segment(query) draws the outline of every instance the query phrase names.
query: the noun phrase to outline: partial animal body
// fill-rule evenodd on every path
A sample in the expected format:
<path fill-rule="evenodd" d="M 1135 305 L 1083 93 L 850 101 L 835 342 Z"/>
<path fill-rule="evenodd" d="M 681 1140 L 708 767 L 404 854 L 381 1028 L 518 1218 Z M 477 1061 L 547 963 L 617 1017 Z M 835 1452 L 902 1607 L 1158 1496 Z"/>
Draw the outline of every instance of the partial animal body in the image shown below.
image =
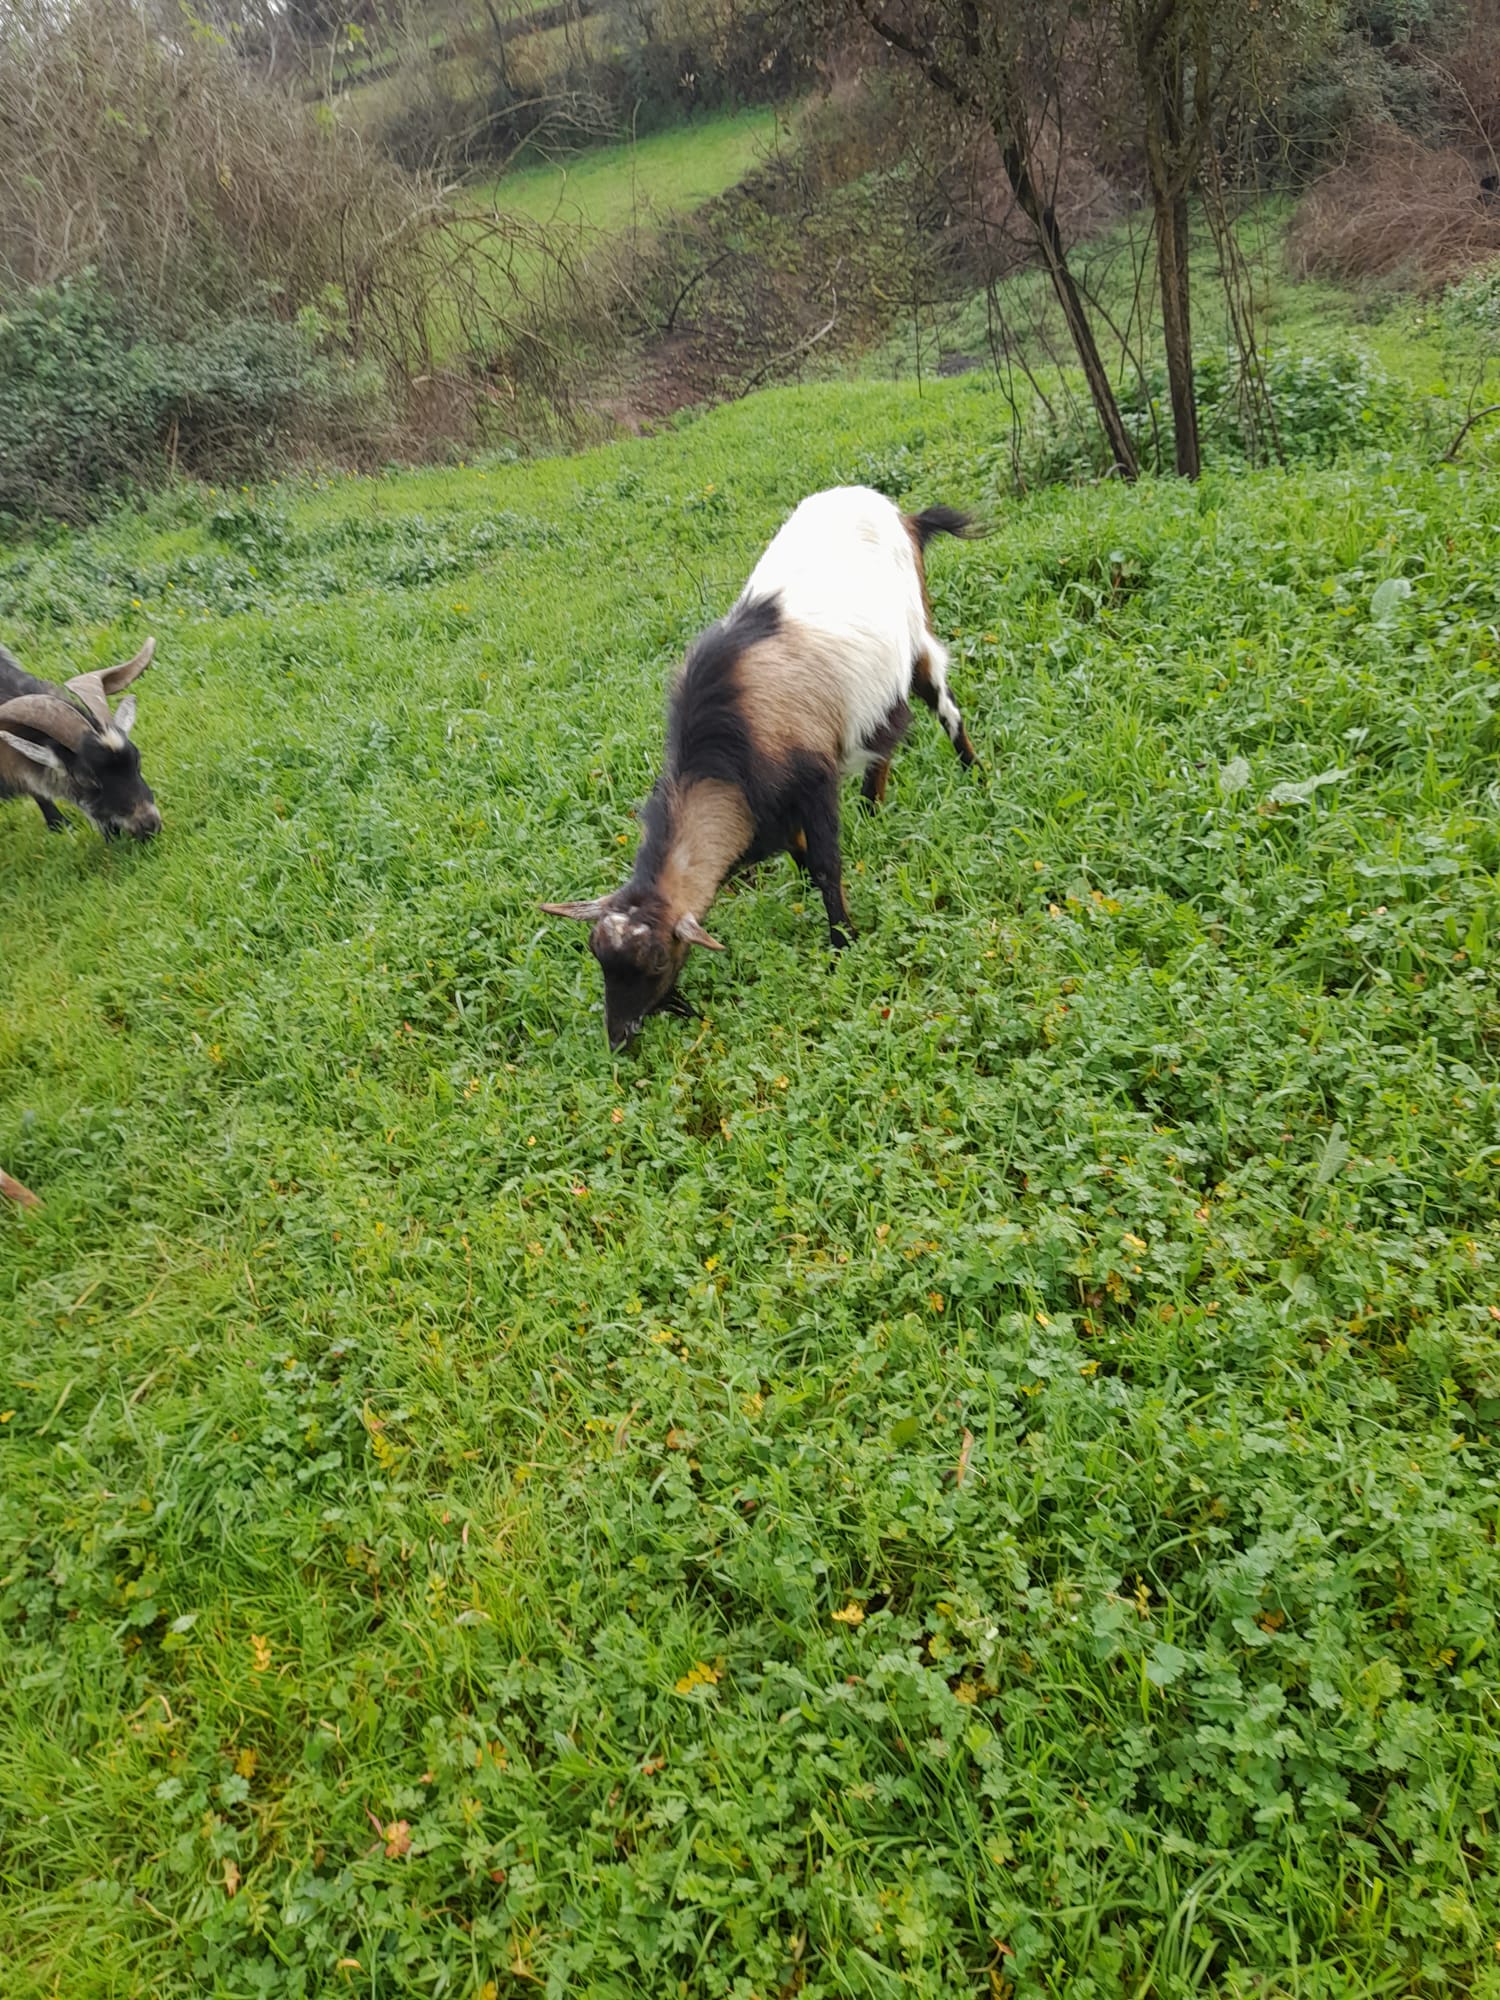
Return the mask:
<path fill-rule="evenodd" d="M 852 928 L 843 889 L 840 838 L 840 781 L 861 771 L 864 802 L 872 809 L 884 798 L 892 753 L 910 724 L 912 694 L 935 712 L 964 764 L 976 757 L 947 683 L 948 654 L 931 629 L 923 553 L 934 535 L 969 533 L 967 517 L 942 506 L 909 516 L 872 489 L 848 486 L 805 499 L 767 547 L 730 614 L 695 641 L 670 694 L 665 767 L 643 811 L 644 832 L 630 881 L 614 893 L 585 902 L 543 905 L 551 913 L 591 921 L 590 946 L 604 974 L 607 1034 L 612 1048 L 624 1046 L 653 1011 L 686 1011 L 675 987 L 690 946 L 720 949 L 701 921 L 728 875 L 785 849 L 816 886 L 824 902 L 834 949 L 847 945 Z"/>
<path fill-rule="evenodd" d="M 125 833 L 142 840 L 160 831 L 161 817 L 152 792 L 142 777 L 138 749 L 129 739 L 136 712 L 136 697 L 129 693 L 111 713 L 109 698 L 121 693 L 150 665 L 156 643 L 149 638 L 135 658 L 107 670 L 76 676 L 62 688 L 26 673 L 4 647 L 0 647 L 0 797 L 34 798 L 50 830 L 63 831 L 68 824 L 58 804 L 70 804 L 85 814 L 107 840 Z"/>

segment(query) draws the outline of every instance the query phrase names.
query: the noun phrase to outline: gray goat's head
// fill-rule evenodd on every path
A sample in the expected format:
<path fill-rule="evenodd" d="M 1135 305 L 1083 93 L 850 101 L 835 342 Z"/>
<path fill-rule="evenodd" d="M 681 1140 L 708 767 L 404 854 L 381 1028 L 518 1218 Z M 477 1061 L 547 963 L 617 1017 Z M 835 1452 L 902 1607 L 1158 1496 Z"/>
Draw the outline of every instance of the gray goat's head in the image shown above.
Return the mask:
<path fill-rule="evenodd" d="M 108 704 L 145 671 L 154 655 L 155 641 L 149 638 L 135 658 L 109 669 L 76 676 L 63 688 L 24 692 L 0 704 L 0 741 L 32 768 L 30 790 L 40 798 L 76 806 L 108 840 L 125 834 L 145 840 L 160 831 L 162 820 L 152 792 L 142 776 L 139 752 L 129 738 L 136 714 L 136 697 L 128 693 L 113 713 Z"/>

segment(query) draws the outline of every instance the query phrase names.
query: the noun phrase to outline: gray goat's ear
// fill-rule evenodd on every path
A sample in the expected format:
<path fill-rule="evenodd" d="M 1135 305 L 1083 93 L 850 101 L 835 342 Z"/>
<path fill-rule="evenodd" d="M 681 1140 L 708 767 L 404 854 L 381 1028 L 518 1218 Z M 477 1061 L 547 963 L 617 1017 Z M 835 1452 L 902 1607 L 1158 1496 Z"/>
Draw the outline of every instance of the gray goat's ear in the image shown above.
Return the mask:
<path fill-rule="evenodd" d="M 29 740 L 4 729 L 0 729 L 0 740 L 39 765 L 61 771 L 66 768 L 56 751 L 48 745 Z"/>
<path fill-rule="evenodd" d="M 134 694 L 128 694 L 120 703 L 113 717 L 114 726 L 125 736 L 129 736 L 135 723 L 137 711 L 137 702 Z"/>
<path fill-rule="evenodd" d="M 539 907 L 548 914 L 587 921 L 595 921 L 610 908 L 609 898 L 601 897 L 587 901 L 564 903 L 542 903 Z"/>
<path fill-rule="evenodd" d="M 675 935 L 682 941 L 715 951 L 724 950 L 723 944 L 708 934 L 695 915 L 689 912 L 680 917 L 675 927 Z"/>

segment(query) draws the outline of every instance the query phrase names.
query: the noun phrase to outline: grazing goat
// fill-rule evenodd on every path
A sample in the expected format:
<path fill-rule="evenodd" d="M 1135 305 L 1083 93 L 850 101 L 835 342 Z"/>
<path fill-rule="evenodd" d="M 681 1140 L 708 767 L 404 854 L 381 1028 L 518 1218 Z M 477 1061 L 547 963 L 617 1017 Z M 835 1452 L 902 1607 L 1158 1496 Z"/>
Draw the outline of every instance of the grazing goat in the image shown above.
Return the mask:
<path fill-rule="evenodd" d="M 0 797 L 33 797 L 51 831 L 64 831 L 68 824 L 57 802 L 77 806 L 108 841 L 125 832 L 140 840 L 159 832 L 162 817 L 141 774 L 139 752 L 128 738 L 135 719 L 136 697 L 128 694 L 112 715 L 108 700 L 130 685 L 150 665 L 156 642 L 149 638 L 135 657 L 110 669 L 78 675 L 61 688 L 26 673 L 6 650 L 0 646 Z"/>
<path fill-rule="evenodd" d="M 670 693 L 665 768 L 642 812 L 644 830 L 629 883 L 610 894 L 585 902 L 541 905 L 549 913 L 592 922 L 589 944 L 604 973 L 607 1035 L 612 1049 L 623 1048 L 651 1012 L 688 1012 L 675 989 L 690 946 L 722 949 L 701 922 L 727 875 L 785 849 L 823 895 L 834 949 L 847 945 L 851 926 L 843 891 L 839 833 L 839 780 L 846 773 L 862 769 L 864 802 L 872 809 L 884 796 L 891 755 L 910 723 L 910 692 L 936 712 L 963 763 L 976 757 L 946 683 L 947 652 L 931 631 L 923 552 L 933 535 L 968 533 L 967 517 L 943 506 L 910 517 L 872 489 L 848 486 L 804 499 L 766 549 L 732 611 L 695 641 Z"/>

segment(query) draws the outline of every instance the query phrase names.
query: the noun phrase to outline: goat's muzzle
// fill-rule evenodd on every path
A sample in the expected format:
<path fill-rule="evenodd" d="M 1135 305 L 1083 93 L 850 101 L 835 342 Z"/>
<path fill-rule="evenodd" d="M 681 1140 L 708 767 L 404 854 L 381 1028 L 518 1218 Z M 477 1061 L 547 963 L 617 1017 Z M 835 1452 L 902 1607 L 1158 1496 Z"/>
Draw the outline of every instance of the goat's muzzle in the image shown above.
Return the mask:
<path fill-rule="evenodd" d="M 137 841 L 144 841 L 154 838 L 162 829 L 163 822 L 159 808 L 152 802 L 146 802 L 137 807 L 113 832 L 125 834 Z"/>

